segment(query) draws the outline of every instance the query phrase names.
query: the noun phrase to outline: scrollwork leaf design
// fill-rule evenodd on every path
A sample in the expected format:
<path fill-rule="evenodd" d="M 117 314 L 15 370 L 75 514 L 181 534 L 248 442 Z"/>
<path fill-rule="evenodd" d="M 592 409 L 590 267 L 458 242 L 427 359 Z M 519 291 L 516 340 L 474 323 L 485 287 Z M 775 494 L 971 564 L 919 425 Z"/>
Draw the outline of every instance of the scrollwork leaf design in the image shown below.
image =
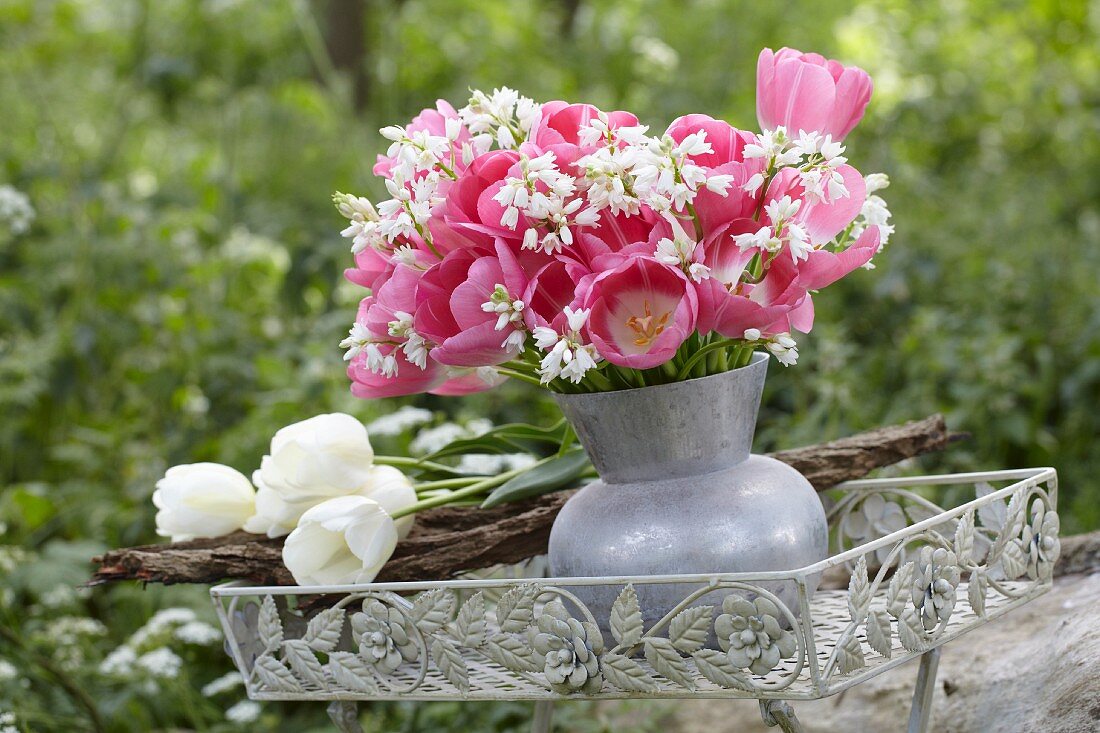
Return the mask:
<path fill-rule="evenodd" d="M 261 656 L 255 661 L 254 672 L 264 686 L 274 691 L 298 692 L 302 690 L 301 685 L 287 667 L 273 657 L 267 656 Z"/>
<path fill-rule="evenodd" d="M 852 621 L 858 621 L 865 615 L 870 599 L 870 589 L 867 572 L 866 556 L 860 556 L 856 562 L 851 575 L 849 584 L 848 605 Z"/>
<path fill-rule="evenodd" d="M 916 565 L 911 561 L 902 566 L 896 571 L 889 584 L 887 594 L 887 612 L 895 618 L 899 618 L 905 607 L 909 596 Z"/>
<path fill-rule="evenodd" d="M 339 640 L 345 617 L 345 611 L 341 608 L 330 608 L 322 611 L 310 619 L 302 639 L 311 649 L 321 652 L 329 652 L 335 648 Z"/>
<path fill-rule="evenodd" d="M 972 509 L 961 517 L 956 527 L 954 542 L 954 548 L 957 560 L 960 566 L 965 567 L 970 563 L 974 548 L 975 534 L 975 516 Z"/>
<path fill-rule="evenodd" d="M 1027 560 L 1023 550 L 1019 544 L 1015 541 L 1011 541 L 1005 544 L 1001 556 L 1001 563 L 1006 579 L 1013 580 L 1020 577 L 1027 571 Z"/>
<path fill-rule="evenodd" d="M 505 634 L 494 634 L 486 639 L 480 650 L 498 664 L 514 672 L 535 672 L 539 670 L 540 666 L 534 657 L 533 651 L 518 638 Z"/>
<path fill-rule="evenodd" d="M 414 601 L 410 614 L 414 624 L 423 634 L 428 635 L 432 634 L 449 622 L 454 611 L 455 600 L 450 591 L 444 588 L 438 588 L 419 594 Z"/>
<path fill-rule="evenodd" d="M 606 653 L 600 661 L 600 667 L 606 680 L 614 686 L 625 691 L 650 692 L 658 689 L 657 685 L 636 661 L 619 653 Z"/>
<path fill-rule="evenodd" d="M 889 615 L 885 609 L 873 609 L 868 614 L 866 622 L 866 634 L 868 645 L 879 654 L 889 659 L 892 653 L 892 626 Z"/>
<path fill-rule="evenodd" d="M 502 631 L 509 632 L 520 632 L 527 628 L 533 621 L 533 611 L 535 601 L 540 592 L 540 588 L 534 584 L 512 587 L 501 596 L 496 605 L 496 616 L 498 624 Z"/>
<path fill-rule="evenodd" d="M 621 645 L 625 647 L 633 646 L 640 641 L 643 631 L 643 622 L 638 597 L 632 585 L 628 584 L 618 596 L 612 607 L 610 618 L 610 627 L 615 640 Z"/>
<path fill-rule="evenodd" d="M 845 632 L 837 643 L 837 661 L 840 674 L 846 674 L 858 670 L 865 666 L 865 659 L 860 641 L 855 635 L 855 629 L 851 628 Z"/>
<path fill-rule="evenodd" d="M 303 639 L 283 641 L 283 659 L 287 662 L 297 678 L 306 683 L 312 684 L 322 688 L 326 687 L 322 666 L 314 654 L 307 641 Z"/>
<path fill-rule="evenodd" d="M 646 659 L 655 671 L 675 683 L 690 690 L 694 691 L 695 685 L 685 660 L 669 640 L 661 637 L 651 637 L 644 640 L 644 654 Z"/>
<path fill-rule="evenodd" d="M 431 653 L 441 673 L 447 678 L 450 683 L 464 693 L 468 692 L 469 688 L 468 668 L 457 646 L 449 639 L 438 634 L 434 634 L 431 639 Z"/>
<path fill-rule="evenodd" d="M 978 616 L 985 618 L 985 609 L 986 581 L 984 573 L 981 569 L 975 569 L 971 574 L 968 586 L 968 599 L 971 607 Z"/>
<path fill-rule="evenodd" d="M 915 609 L 907 608 L 898 619 L 898 633 L 902 646 L 910 652 L 921 651 L 925 643 L 925 631 L 921 619 Z"/>
<path fill-rule="evenodd" d="M 376 693 L 378 689 L 372 678 L 372 673 L 369 665 L 358 655 L 348 652 L 331 652 L 329 656 L 327 668 L 335 683 L 347 689 L 367 693 Z"/>
<path fill-rule="evenodd" d="M 272 596 L 264 596 L 258 615 L 258 631 L 261 642 L 266 652 L 273 652 L 278 648 L 283 639 L 283 629 L 276 604 Z"/>
<path fill-rule="evenodd" d="M 754 692 L 755 688 L 749 679 L 730 664 L 725 654 L 717 650 L 709 649 L 702 649 L 691 654 L 698 670 L 703 676 L 716 685 L 726 688 Z"/>
<path fill-rule="evenodd" d="M 480 646 L 484 640 L 486 626 L 485 617 L 486 609 L 483 594 L 479 591 L 469 598 L 460 609 L 456 617 L 455 626 L 457 637 L 462 645 L 472 648 Z"/>
<path fill-rule="evenodd" d="M 689 654 L 702 648 L 706 642 L 709 631 L 714 608 L 711 604 L 684 609 L 673 618 L 669 625 L 669 640 L 674 647 L 680 651 Z"/>

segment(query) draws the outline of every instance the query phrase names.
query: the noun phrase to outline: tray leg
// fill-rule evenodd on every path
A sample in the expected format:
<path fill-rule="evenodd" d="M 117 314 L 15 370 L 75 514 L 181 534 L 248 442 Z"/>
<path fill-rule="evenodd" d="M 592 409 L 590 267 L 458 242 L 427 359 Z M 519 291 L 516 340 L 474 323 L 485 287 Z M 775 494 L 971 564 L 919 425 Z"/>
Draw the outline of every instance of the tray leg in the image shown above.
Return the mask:
<path fill-rule="evenodd" d="M 928 733 L 931 717 L 931 710 L 940 653 L 940 647 L 935 648 L 922 654 L 912 704 L 908 727 L 908 733 Z"/>
<path fill-rule="evenodd" d="M 534 703 L 534 715 L 531 729 L 532 733 L 550 733 L 552 725 L 553 708 L 554 702 L 549 700 L 541 700 Z"/>
<path fill-rule="evenodd" d="M 759 701 L 761 715 L 764 723 L 770 727 L 779 726 L 784 733 L 804 733 L 804 730 L 797 718 L 791 705 L 785 701 L 768 699 Z"/>
<path fill-rule="evenodd" d="M 364 733 L 358 719 L 358 705 L 355 701 L 334 700 L 327 707 L 327 713 L 340 733 Z"/>

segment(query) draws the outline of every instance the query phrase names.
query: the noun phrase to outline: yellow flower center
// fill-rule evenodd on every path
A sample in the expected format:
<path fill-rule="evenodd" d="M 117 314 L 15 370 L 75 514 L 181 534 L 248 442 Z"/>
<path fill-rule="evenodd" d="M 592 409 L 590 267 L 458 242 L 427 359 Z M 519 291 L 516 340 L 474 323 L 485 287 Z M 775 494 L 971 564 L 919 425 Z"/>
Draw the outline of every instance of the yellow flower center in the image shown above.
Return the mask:
<path fill-rule="evenodd" d="M 643 347 L 649 345 L 659 335 L 664 331 L 672 312 L 666 312 L 659 316 L 654 316 L 651 312 L 649 301 L 645 300 L 643 306 L 644 316 L 631 316 L 625 324 L 637 335 L 634 341 L 635 346 Z"/>

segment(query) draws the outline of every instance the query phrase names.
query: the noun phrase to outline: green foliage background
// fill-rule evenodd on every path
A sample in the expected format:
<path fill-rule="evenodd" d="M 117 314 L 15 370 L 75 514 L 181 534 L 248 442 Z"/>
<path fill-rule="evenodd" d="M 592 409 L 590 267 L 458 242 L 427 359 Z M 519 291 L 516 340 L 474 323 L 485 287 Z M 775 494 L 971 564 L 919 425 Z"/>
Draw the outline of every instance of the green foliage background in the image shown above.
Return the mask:
<path fill-rule="evenodd" d="M 102 589 L 59 610 L 41 602 L 51 588 L 85 578 L 84 559 L 103 547 L 153 541 L 152 485 L 169 464 L 211 459 L 251 471 L 277 427 L 324 411 L 343 410 L 370 420 L 397 402 L 361 403 L 349 397 L 338 348 L 360 295 L 340 278 L 351 257 L 328 198 L 334 189 L 377 195 L 368 171 L 382 143 L 377 127 L 408 118 L 439 96 L 461 103 L 468 87 L 512 86 L 537 99 L 561 98 L 632 110 L 659 129 L 679 114 L 701 111 L 754 129 L 754 58 L 763 45 L 812 49 L 865 67 L 877 88 L 866 119 L 848 141 L 849 157 L 862 172 L 888 171 L 896 234 L 872 273 L 859 272 L 818 297 L 818 326 L 800 345 L 802 362 L 788 371 L 773 365 L 757 449 L 794 446 L 939 411 L 971 440 L 921 464 L 921 470 L 1057 466 L 1067 533 L 1100 527 L 1100 451 L 1100 284 L 1100 4 L 1083 0 L 863 0 L 857 3 L 676 1 L 366 0 L 358 104 L 331 36 L 355 2 L 287 0 L 1 0 L 0 5 L 0 181 L 28 194 L 38 216 L 27 234 L 0 230 L 0 542 L 27 552 L 1 580 L 0 626 L 11 632 L 0 653 L 20 670 L 18 679 L 0 680 L 0 710 L 16 710 L 19 730 L 92 730 L 92 718 L 49 668 L 88 691 L 107 730 L 225 729 L 221 699 L 205 700 L 195 690 L 228 667 L 216 649 L 189 660 L 187 676 L 162 689 L 157 706 L 140 686 L 102 678 L 95 663 L 160 606 L 208 607 L 202 589 Z M 404 399 L 452 415 L 549 420 L 553 411 L 523 386 L 464 400 Z M 84 663 L 62 664 L 46 629 L 59 613 L 101 619 L 108 633 L 86 643 Z M 434 707 L 432 730 L 512 730 L 527 713 L 509 706 L 463 713 Z M 322 725 L 317 706 L 268 707 L 252 730 L 299 730 Z M 383 729 L 416 729 L 407 707 L 372 712 Z"/>

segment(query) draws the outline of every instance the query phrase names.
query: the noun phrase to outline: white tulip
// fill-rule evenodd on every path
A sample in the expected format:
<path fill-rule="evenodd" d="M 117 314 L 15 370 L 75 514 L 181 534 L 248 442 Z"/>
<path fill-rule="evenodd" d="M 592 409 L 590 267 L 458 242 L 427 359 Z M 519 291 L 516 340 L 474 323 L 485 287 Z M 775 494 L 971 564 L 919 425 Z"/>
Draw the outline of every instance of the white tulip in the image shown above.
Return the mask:
<path fill-rule="evenodd" d="M 199 537 L 216 537 L 239 530 L 255 511 L 255 490 L 246 477 L 233 468 L 215 463 L 197 463 L 171 467 L 157 484 L 152 499 L 158 510 L 156 517 L 157 533 L 178 542 Z"/>
<path fill-rule="evenodd" d="M 327 499 L 359 493 L 368 489 L 371 481 L 373 452 L 366 429 L 358 419 L 346 414 L 337 413 L 320 415 L 283 428 L 276 433 L 271 442 L 271 453 L 262 459 L 260 468 L 252 475 L 257 487 L 256 515 L 244 526 L 247 531 L 267 534 L 272 537 L 285 535 L 294 528 L 299 517 L 309 508 Z"/>
<path fill-rule="evenodd" d="M 346 496 L 327 500 L 309 509 L 302 515 L 296 529 L 286 538 L 283 549 L 283 562 L 299 585 L 335 585 L 365 583 L 371 582 L 392 554 L 398 541 L 398 532 L 393 520 L 380 503 L 362 496 Z"/>
<path fill-rule="evenodd" d="M 391 515 L 398 511 L 416 503 L 417 499 L 416 491 L 408 478 L 399 470 L 393 467 L 377 465 L 371 468 L 371 481 L 369 486 L 357 494 L 378 502 L 383 509 Z M 402 540 L 410 533 L 415 517 L 411 514 L 395 520 L 396 528 L 399 536 Z"/>

